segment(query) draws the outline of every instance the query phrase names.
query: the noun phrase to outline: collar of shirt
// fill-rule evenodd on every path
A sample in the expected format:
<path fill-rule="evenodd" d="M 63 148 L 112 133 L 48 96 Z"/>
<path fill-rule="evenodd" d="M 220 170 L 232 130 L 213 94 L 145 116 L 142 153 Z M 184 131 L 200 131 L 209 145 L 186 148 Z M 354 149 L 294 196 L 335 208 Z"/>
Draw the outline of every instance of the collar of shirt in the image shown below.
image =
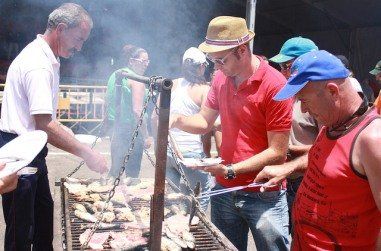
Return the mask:
<path fill-rule="evenodd" d="M 60 61 L 59 57 L 55 57 L 55 56 L 52 50 L 49 45 L 43 38 L 41 34 L 38 34 L 36 38 L 36 39 L 44 52 L 49 59 L 51 61 L 52 65 L 60 65 Z"/>
<path fill-rule="evenodd" d="M 254 55 L 252 55 L 258 58 L 260 62 L 258 67 L 254 73 L 246 80 L 241 84 L 239 86 L 237 92 L 255 83 L 256 82 L 261 82 L 265 73 L 265 70 L 268 65 L 268 63 L 264 62 L 261 58 Z M 234 84 L 233 78 L 230 78 L 230 83 Z"/>

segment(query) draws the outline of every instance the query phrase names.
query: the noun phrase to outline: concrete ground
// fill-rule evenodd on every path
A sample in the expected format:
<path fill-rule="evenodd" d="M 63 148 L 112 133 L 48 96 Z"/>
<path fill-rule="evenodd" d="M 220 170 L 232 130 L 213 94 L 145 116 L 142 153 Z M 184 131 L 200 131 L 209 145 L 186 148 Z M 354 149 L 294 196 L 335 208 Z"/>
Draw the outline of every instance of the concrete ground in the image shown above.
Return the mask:
<path fill-rule="evenodd" d="M 50 145 L 49 146 L 49 153 L 47 157 L 47 162 L 49 174 L 50 185 L 55 208 L 54 215 L 54 234 L 55 232 L 54 241 L 54 250 L 62 250 L 61 235 L 61 203 L 59 187 L 55 186 L 55 181 L 67 175 L 71 171 L 81 162 L 80 158 L 60 150 Z M 146 156 L 143 155 L 142 165 L 140 177 L 154 178 L 154 169 L 151 165 Z M 109 164 L 111 163 L 110 156 L 110 143 L 106 137 L 94 147 L 105 156 Z M 78 178 L 100 178 L 100 175 L 91 171 L 84 165 L 77 173 L 72 176 Z M 5 225 L 2 215 L 2 209 L 0 206 L 0 249 L 3 248 Z M 256 250 L 251 234 L 249 234 L 249 239 L 248 250 Z M 149 152 L 153 155 L 153 149 L 150 149 Z M 210 210 L 207 214 L 210 215 Z"/>

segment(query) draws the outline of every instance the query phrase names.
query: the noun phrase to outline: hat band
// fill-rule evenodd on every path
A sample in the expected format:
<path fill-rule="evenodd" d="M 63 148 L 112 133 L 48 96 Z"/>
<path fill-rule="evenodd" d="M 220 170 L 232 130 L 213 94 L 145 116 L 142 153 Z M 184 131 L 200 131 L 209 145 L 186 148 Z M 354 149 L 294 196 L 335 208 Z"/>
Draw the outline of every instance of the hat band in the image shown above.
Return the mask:
<path fill-rule="evenodd" d="M 215 40 L 206 38 L 205 42 L 207 43 L 205 44 L 220 46 L 224 46 L 239 45 L 244 43 L 250 40 L 250 34 L 247 34 L 247 35 L 241 38 L 236 39 L 232 40 Z"/>

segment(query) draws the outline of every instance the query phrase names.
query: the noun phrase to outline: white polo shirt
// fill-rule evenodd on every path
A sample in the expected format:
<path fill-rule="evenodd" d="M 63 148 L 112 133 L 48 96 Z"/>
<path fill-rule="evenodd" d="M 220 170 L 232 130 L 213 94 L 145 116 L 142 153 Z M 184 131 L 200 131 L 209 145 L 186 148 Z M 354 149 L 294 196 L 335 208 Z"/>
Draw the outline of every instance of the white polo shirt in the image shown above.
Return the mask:
<path fill-rule="evenodd" d="M 0 130 L 6 132 L 14 133 L 19 135 L 26 132 L 35 130 L 35 121 L 33 115 L 40 114 L 52 114 L 52 119 L 56 119 L 56 111 L 58 103 L 59 81 L 59 76 L 60 60 L 54 56 L 53 52 L 47 43 L 42 37 L 42 35 L 37 35 L 36 39 L 26 46 L 14 60 L 11 64 L 8 70 L 1 109 Z"/>

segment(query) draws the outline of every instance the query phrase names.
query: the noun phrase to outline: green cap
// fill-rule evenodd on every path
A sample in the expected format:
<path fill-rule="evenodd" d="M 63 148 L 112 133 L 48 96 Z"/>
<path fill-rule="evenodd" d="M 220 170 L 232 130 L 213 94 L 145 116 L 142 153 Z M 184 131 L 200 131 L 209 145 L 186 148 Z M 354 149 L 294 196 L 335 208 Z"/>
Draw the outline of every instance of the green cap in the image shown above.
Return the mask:
<path fill-rule="evenodd" d="M 278 63 L 283 63 L 289 61 L 298 57 L 308 52 L 318 50 L 318 48 L 314 42 L 312 40 L 305 38 L 298 36 L 300 37 L 295 37 L 288 40 L 284 43 L 278 55 L 275 56 L 269 59 L 271 61 L 280 64 Z"/>
<path fill-rule="evenodd" d="M 381 59 L 376 65 L 374 69 L 369 72 L 369 73 L 373 75 L 377 75 L 377 74 L 381 73 Z"/>

